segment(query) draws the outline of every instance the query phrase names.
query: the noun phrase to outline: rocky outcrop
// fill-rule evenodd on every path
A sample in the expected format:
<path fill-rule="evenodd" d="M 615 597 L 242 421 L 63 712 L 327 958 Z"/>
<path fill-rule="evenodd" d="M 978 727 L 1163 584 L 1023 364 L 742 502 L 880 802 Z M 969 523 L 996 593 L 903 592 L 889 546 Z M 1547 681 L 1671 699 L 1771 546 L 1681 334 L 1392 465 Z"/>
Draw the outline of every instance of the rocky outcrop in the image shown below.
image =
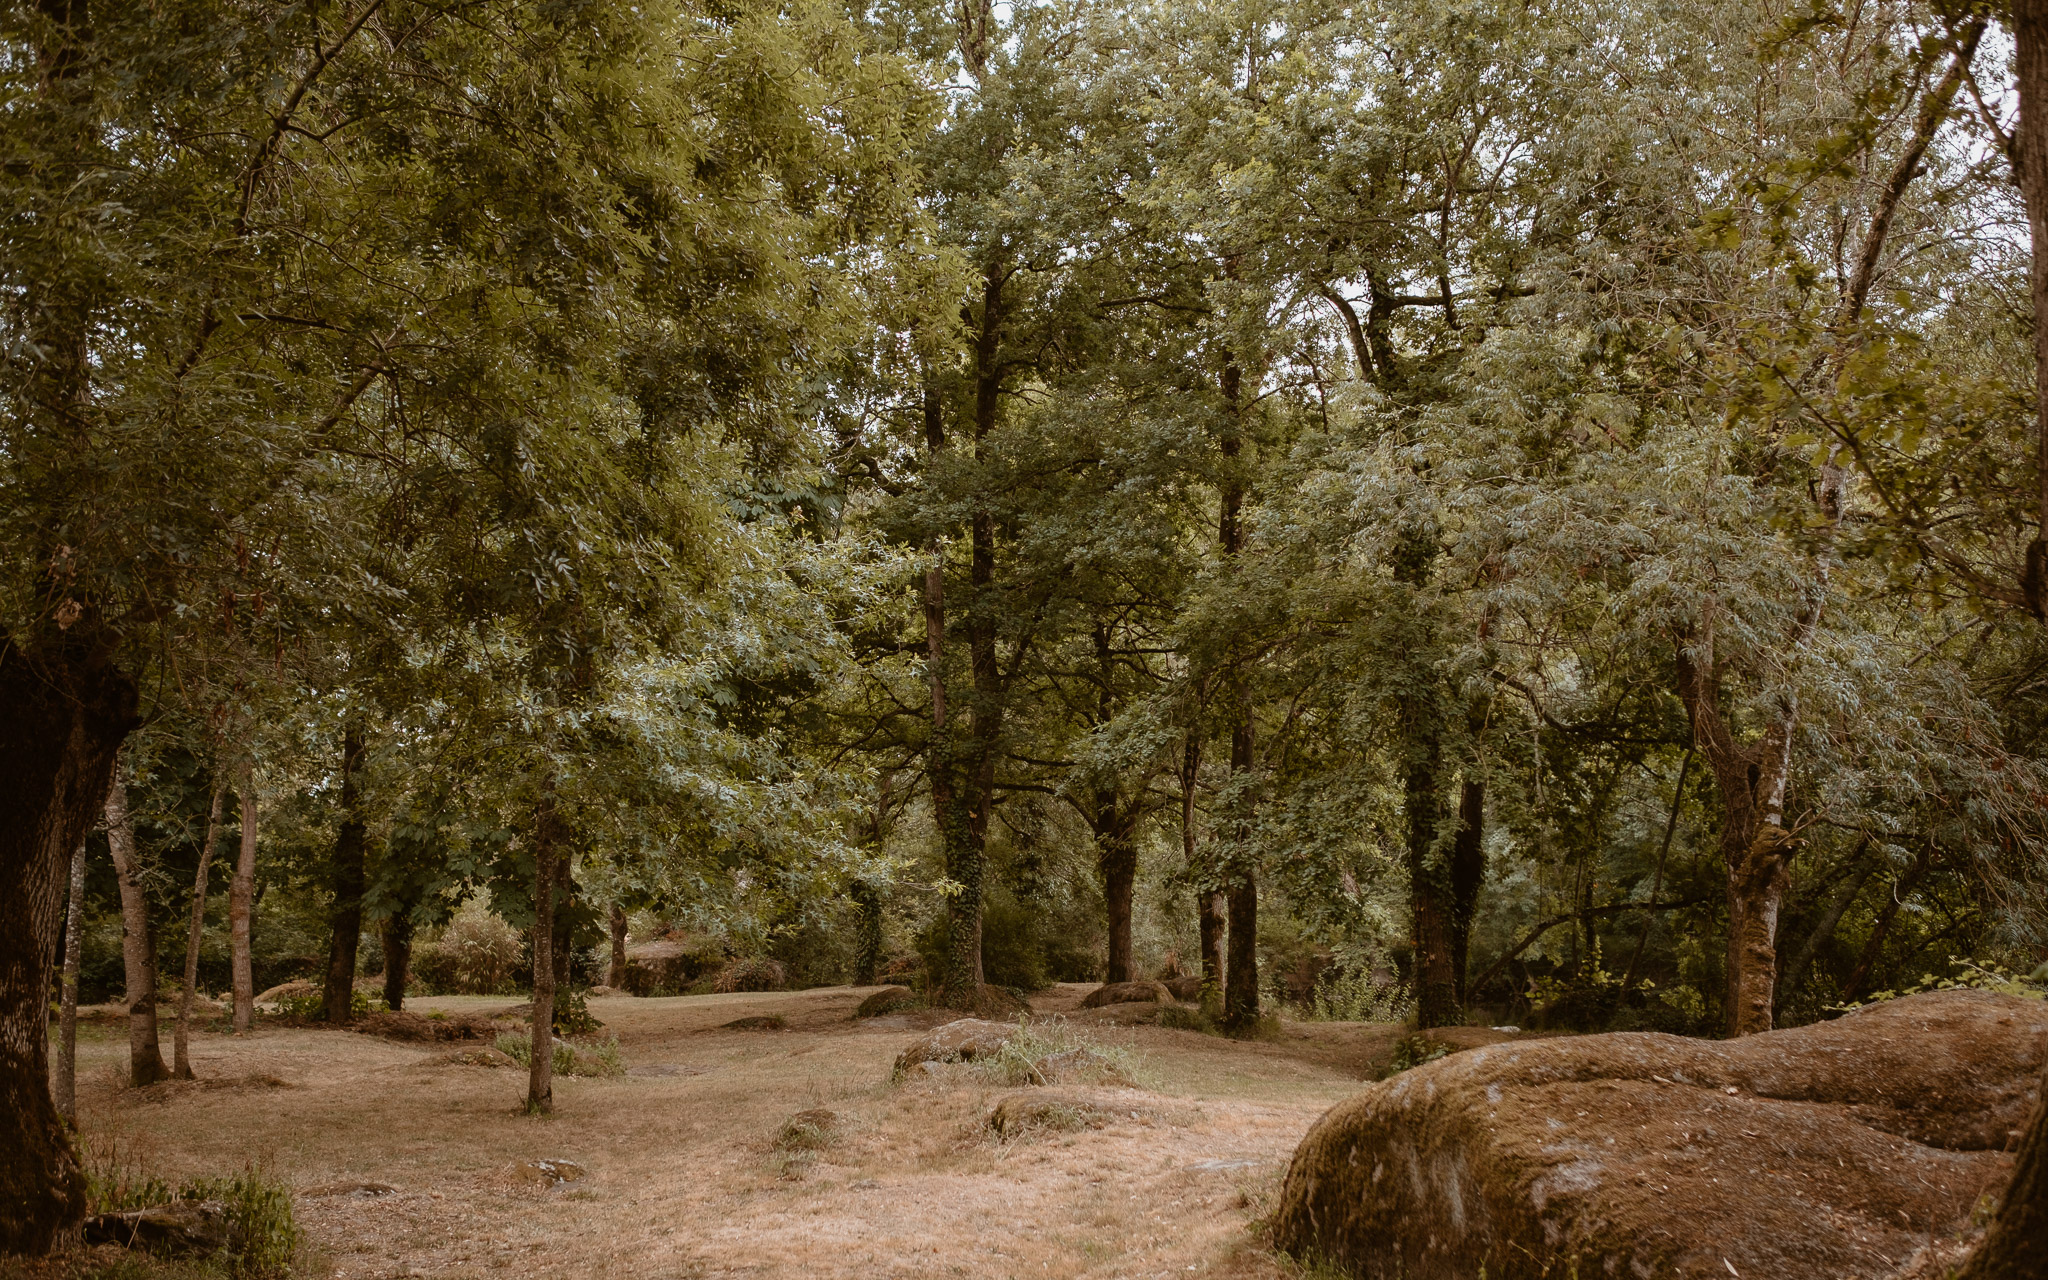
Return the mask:
<path fill-rule="evenodd" d="M 1134 1003 L 1173 1003 L 1174 996 L 1165 984 L 1153 981 L 1134 981 L 1108 984 L 1099 987 L 1082 1000 L 1080 1008 L 1092 1009 L 1110 1005 Z"/>
<path fill-rule="evenodd" d="M 1290 1254 L 1323 1259 L 1361 1277 L 1514 1279 L 1547 1275 L 1693 1277 L 1888 1277 L 1909 1269 L 1930 1241 L 1965 1228 L 1980 1197 L 2010 1175 L 2010 1145 L 2031 1110 L 2048 1048 L 2048 1003 L 1972 991 L 1942 991 L 1891 1001 L 1827 1023 L 1717 1043 L 1641 1032 L 1506 1043 L 1452 1055 L 1373 1086 L 1323 1116 L 1298 1147 L 1275 1216 L 1275 1242 Z"/>
<path fill-rule="evenodd" d="M 907 1047 L 896 1060 L 895 1073 L 899 1076 L 908 1074 L 925 1063 L 946 1063 L 972 1061 L 993 1056 L 999 1053 L 1018 1028 L 1008 1024 L 969 1018 L 955 1021 L 936 1028 Z"/>

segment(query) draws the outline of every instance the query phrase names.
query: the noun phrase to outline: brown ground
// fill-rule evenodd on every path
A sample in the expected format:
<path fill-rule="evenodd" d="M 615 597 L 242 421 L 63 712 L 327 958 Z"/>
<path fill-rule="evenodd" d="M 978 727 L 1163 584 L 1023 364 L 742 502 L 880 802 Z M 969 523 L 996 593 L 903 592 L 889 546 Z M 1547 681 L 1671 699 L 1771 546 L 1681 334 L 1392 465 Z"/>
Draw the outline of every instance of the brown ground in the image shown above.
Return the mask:
<path fill-rule="evenodd" d="M 253 1161 L 293 1187 L 313 1248 L 310 1274 L 357 1280 L 403 1276 L 660 1277 L 1190 1276 L 1275 1277 L 1292 1274 L 1257 1232 L 1301 1134 L 1385 1060 L 1400 1029 L 1352 1024 L 1286 1024 L 1278 1042 L 1249 1044 L 1145 1025 L 1120 1025 L 1115 1008 L 1075 1015 L 1098 1039 L 1133 1051 L 1146 1088 L 1091 1096 L 1119 1118 L 1103 1127 L 995 1143 L 984 1122 L 1006 1089 L 959 1077 L 892 1086 L 888 1078 L 895 1054 L 940 1016 L 913 1012 L 854 1023 L 850 1011 L 871 988 L 589 1002 L 618 1038 L 631 1074 L 622 1079 L 558 1079 L 552 1119 L 515 1114 L 525 1086 L 520 1071 L 450 1062 L 461 1050 L 320 1030 L 262 1027 L 249 1039 L 201 1033 L 192 1048 L 201 1083 L 119 1088 L 125 1045 L 118 1023 L 81 1028 L 80 1094 L 83 1135 L 173 1180 L 226 1173 Z M 777 1150 L 775 1136 L 792 1114 L 820 1107 L 840 1115 L 845 1134 L 817 1152 Z M 562 1157 L 587 1166 L 587 1178 L 548 1191 L 516 1180 L 517 1165 Z M 454 1015 L 501 1011 L 505 998 L 420 998 L 408 1006 Z M 1035 1001 L 1041 1014 L 1073 1012 L 1089 986 L 1064 986 Z M 756 1014 L 784 1017 L 786 1031 L 725 1031 L 720 1024 Z M 396 1191 L 350 1192 L 368 1182 Z"/>

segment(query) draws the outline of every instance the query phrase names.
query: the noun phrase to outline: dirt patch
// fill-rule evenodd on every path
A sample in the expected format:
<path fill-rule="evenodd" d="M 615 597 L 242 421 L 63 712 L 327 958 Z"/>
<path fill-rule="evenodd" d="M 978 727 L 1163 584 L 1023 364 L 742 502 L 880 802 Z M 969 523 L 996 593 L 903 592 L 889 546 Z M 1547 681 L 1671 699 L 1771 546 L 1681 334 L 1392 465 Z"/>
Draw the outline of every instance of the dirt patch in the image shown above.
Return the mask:
<path fill-rule="evenodd" d="M 1963 1231 L 1981 1195 L 2010 1175 L 2006 1147 L 2025 1120 L 2042 1073 L 2048 1004 L 1965 990 L 1900 999 L 1829 1023 L 1721 1043 L 1632 1033 L 1489 1046 L 1418 1067 L 1361 1093 L 1320 1120 L 1296 1152 L 1275 1223 L 1275 1240 L 1287 1250 L 1331 1259 L 1366 1277 L 1533 1277 L 1575 1270 L 1587 1275 L 1883 1277 L 1894 1273 L 1932 1239 Z"/>
<path fill-rule="evenodd" d="M 499 1029 L 490 1019 L 470 1017 L 436 1017 L 409 1011 L 381 1011 L 368 1014 L 351 1024 L 350 1029 L 359 1033 L 402 1042 L 425 1043 L 493 1040 Z"/>
<path fill-rule="evenodd" d="M 1137 981 L 1103 985 L 1087 995 L 1079 1006 L 1084 1009 L 1094 1009 L 1110 1005 L 1146 1003 L 1173 1003 L 1173 994 L 1164 984 L 1150 981 Z"/>

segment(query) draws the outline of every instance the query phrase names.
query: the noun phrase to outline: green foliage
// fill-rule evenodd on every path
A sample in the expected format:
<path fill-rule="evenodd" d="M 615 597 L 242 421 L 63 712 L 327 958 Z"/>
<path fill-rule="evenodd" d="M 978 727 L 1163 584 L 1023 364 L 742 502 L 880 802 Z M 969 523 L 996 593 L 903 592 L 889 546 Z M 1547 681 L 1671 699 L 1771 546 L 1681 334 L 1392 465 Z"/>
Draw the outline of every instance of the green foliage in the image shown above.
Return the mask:
<path fill-rule="evenodd" d="M 1449 1053 L 1449 1047 L 1420 1034 L 1405 1036 L 1397 1042 L 1388 1062 L 1381 1072 L 1379 1078 L 1385 1080 L 1413 1068 L 1442 1058 Z"/>
<path fill-rule="evenodd" d="M 625 1074 L 624 1059 L 614 1038 L 571 1043 L 558 1039 L 553 1041 L 551 1069 L 555 1075 L 600 1078 L 619 1077 Z M 531 1036 L 507 1031 L 498 1035 L 494 1042 L 497 1049 L 518 1061 L 521 1066 L 530 1066 L 532 1061 Z"/>
<path fill-rule="evenodd" d="M 1978 961 L 1951 955 L 1947 974 L 1923 973 L 1917 981 L 1899 989 L 1873 992 L 1868 999 L 1854 1003 L 1830 1006 L 1832 1012 L 1848 1012 L 1874 1004 L 1926 991 L 1968 989 L 1985 991 L 2035 1000 L 2048 1000 L 2048 965 L 2041 966 L 2025 976 L 2015 974 L 1996 961 Z"/>
<path fill-rule="evenodd" d="M 1375 980 L 1371 969 L 1361 967 L 1331 966 L 1317 981 L 1308 1013 L 1313 1020 L 1382 1023 L 1404 1022 L 1412 1015 L 1413 1003 L 1406 986 L 1400 983 L 1388 984 Z"/>
<path fill-rule="evenodd" d="M 290 1020 L 303 1022 L 320 1020 L 324 1015 L 325 995 L 323 991 L 317 990 L 301 994 L 282 994 L 275 999 L 277 1016 Z M 350 995 L 350 1019 L 359 1019 L 372 1012 L 383 1012 L 386 1008 L 384 1001 L 358 988 L 352 988 Z"/>
<path fill-rule="evenodd" d="M 1062 1019 L 1024 1019 L 996 1054 L 975 1060 L 970 1066 L 974 1074 L 991 1083 L 1006 1086 L 1042 1085 L 1061 1080 L 1138 1087 L 1146 1077 L 1128 1048 L 1105 1044 Z"/>
<path fill-rule="evenodd" d="M 120 1212 L 183 1200 L 218 1200 L 225 1208 L 229 1242 L 227 1250 L 204 1267 L 244 1280 L 278 1280 L 289 1275 L 305 1237 L 296 1222 L 288 1187 L 252 1167 L 230 1176 L 192 1180 L 173 1186 L 112 1146 L 102 1147 L 87 1143 L 83 1151 L 89 1213 Z"/>

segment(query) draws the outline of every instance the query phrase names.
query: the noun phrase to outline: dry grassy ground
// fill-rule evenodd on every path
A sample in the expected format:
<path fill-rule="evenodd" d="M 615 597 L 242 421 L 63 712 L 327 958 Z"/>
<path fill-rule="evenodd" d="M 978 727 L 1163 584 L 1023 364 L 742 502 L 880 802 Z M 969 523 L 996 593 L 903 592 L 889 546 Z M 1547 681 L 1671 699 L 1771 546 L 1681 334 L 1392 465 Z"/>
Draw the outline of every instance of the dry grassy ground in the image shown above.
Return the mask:
<path fill-rule="evenodd" d="M 449 1048 L 394 1043 L 354 1033 L 265 1027 L 247 1039 L 202 1033 L 193 1044 L 199 1082 L 121 1089 L 121 1026 L 99 1024 L 81 1035 L 81 1126 L 86 1137 L 172 1179 L 224 1173 L 254 1161 L 294 1188 L 315 1274 L 355 1280 L 408 1276 L 648 1277 L 1270 1277 L 1291 1274 L 1255 1231 L 1302 1132 L 1386 1058 L 1399 1029 L 1348 1024 L 1286 1024 L 1279 1041 L 1249 1044 L 1149 1026 L 1092 1026 L 1090 1034 L 1133 1053 L 1144 1088 L 1096 1094 L 1119 1118 L 1104 1127 L 995 1142 L 984 1121 L 1006 1090 L 966 1078 L 891 1084 L 894 1056 L 937 1016 L 907 1013 L 855 1023 L 850 1013 L 867 988 L 656 999 L 593 998 L 590 1009 L 616 1034 L 631 1074 L 619 1079 L 557 1079 L 554 1117 L 520 1116 L 521 1072 L 449 1063 Z M 818 1107 L 840 1114 L 846 1136 L 816 1153 L 778 1151 L 774 1137 L 791 1114 Z M 589 1169 L 584 1179 L 548 1190 L 518 1180 L 517 1164 L 566 1157 Z M 487 1012 L 505 1008 L 504 998 L 419 998 L 420 1011 Z M 1059 988 L 1036 1001 L 1042 1014 L 1069 1013 L 1089 987 Z M 725 1031 L 719 1024 L 757 1013 L 783 1016 L 785 1031 Z M 349 1191 L 370 1182 L 394 1191 Z"/>

